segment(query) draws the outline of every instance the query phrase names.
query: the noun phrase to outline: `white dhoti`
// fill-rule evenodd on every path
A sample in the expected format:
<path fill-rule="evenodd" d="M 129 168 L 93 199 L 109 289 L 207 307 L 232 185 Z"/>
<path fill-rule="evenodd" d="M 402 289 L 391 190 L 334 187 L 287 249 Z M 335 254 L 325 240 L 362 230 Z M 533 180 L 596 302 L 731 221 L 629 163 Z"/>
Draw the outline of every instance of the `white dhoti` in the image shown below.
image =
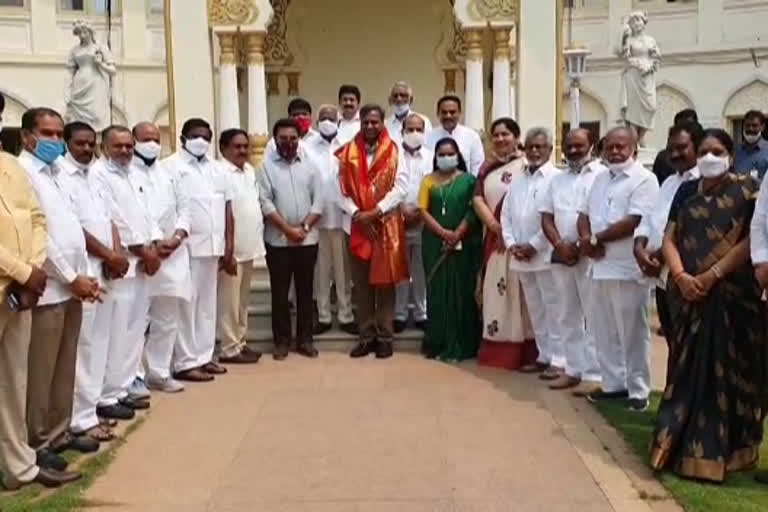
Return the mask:
<path fill-rule="evenodd" d="M 70 426 L 73 432 L 80 433 L 88 430 L 98 425 L 99 421 L 96 412 L 105 382 L 105 376 L 110 346 L 119 339 L 118 334 L 125 331 L 113 330 L 113 320 L 115 305 L 114 293 L 103 294 L 101 303 L 83 303 L 81 328 L 78 341 L 72 416 Z"/>
<path fill-rule="evenodd" d="M 147 377 L 154 379 L 165 379 L 171 376 L 170 369 L 172 357 L 179 330 L 179 320 L 182 305 L 186 301 L 177 297 L 156 296 L 151 298 L 149 314 L 150 318 L 150 327 L 145 350 Z"/>
<path fill-rule="evenodd" d="M 136 340 L 132 347 L 132 351 L 129 357 L 134 369 L 131 374 L 126 374 L 123 386 L 125 390 L 132 384 L 137 375 L 143 377 L 144 373 L 142 366 L 142 357 L 146 340 L 146 332 L 149 320 L 149 312 L 150 302 L 148 286 L 148 276 L 143 273 L 137 272 L 134 295 L 128 328 L 131 339 Z"/>
<path fill-rule="evenodd" d="M 143 280 L 135 278 L 123 278 L 109 282 L 109 294 L 114 302 L 111 318 L 109 325 L 110 341 L 108 348 L 107 361 L 102 392 L 99 405 L 104 406 L 117 404 L 118 400 L 126 395 L 126 382 L 130 383 L 135 376 L 137 368 L 135 357 L 137 349 L 137 344 L 140 344 L 139 351 L 143 345 L 143 335 L 140 339 L 136 337 L 136 325 L 131 325 L 136 310 L 135 301 L 147 295 Z"/>
<path fill-rule="evenodd" d="M 538 355 L 537 362 L 561 368 L 565 367 L 565 357 L 559 329 L 555 328 L 556 324 L 556 318 L 554 312 L 557 302 L 557 294 L 559 293 L 554 284 L 551 270 L 543 270 L 532 272 L 519 272 L 518 274 L 523 290 L 532 326 L 534 331 Z"/>
<path fill-rule="evenodd" d="M 177 343 L 174 348 L 172 368 L 175 373 L 199 367 L 212 361 L 215 344 L 216 325 L 217 279 L 219 257 L 192 257 L 190 265 L 191 272 L 192 292 L 190 301 L 181 303 Z"/>
<path fill-rule="evenodd" d="M 427 317 L 426 283 L 424 266 L 422 257 L 421 232 L 416 234 L 408 233 L 407 240 L 407 250 L 408 266 L 410 273 L 410 280 L 398 284 L 396 288 L 396 302 L 394 320 L 399 321 L 407 321 L 409 301 L 412 295 L 414 307 L 413 317 L 416 322 L 426 321 Z"/>
<path fill-rule="evenodd" d="M 649 285 L 627 280 L 594 280 L 593 311 L 596 343 L 602 379 L 602 389 L 608 393 L 628 389 L 630 398 L 648 398 L 650 387 L 650 334 L 648 317 Z"/>
<path fill-rule="evenodd" d="M 338 309 L 338 319 L 341 324 L 346 324 L 354 322 L 351 298 L 351 276 L 349 268 L 348 244 L 345 232 L 341 229 L 319 229 L 318 253 L 314 276 L 314 291 L 317 304 L 319 323 L 326 324 L 332 323 L 330 292 L 332 282 L 335 285 Z"/>
<path fill-rule="evenodd" d="M 591 279 L 589 261 L 584 259 L 573 267 L 562 265 L 553 265 L 551 269 L 554 284 L 556 288 L 557 307 L 555 313 L 556 322 L 550 325 L 555 329 L 559 328 L 565 355 L 565 373 L 569 376 L 592 382 L 600 382 L 600 369 L 596 352 L 593 319 L 591 314 L 593 281 Z"/>

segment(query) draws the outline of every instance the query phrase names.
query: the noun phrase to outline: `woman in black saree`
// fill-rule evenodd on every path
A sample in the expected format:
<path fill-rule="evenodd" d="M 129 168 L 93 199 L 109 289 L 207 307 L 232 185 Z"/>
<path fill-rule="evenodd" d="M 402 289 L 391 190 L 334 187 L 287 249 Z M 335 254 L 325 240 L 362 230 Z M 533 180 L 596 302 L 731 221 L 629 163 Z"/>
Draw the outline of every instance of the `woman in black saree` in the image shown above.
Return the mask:
<path fill-rule="evenodd" d="M 706 130 L 698 151 L 698 165 L 702 178 L 682 185 L 673 200 L 662 250 L 669 267 L 668 295 L 672 326 L 667 384 L 659 409 L 650 450 L 650 465 L 657 470 L 670 469 L 682 477 L 722 482 L 728 472 L 754 468 L 763 434 L 762 422 L 765 415 L 766 353 L 765 310 L 749 257 L 749 229 L 759 185 L 752 177 L 734 174 L 731 169 L 733 141 L 722 129 Z"/>

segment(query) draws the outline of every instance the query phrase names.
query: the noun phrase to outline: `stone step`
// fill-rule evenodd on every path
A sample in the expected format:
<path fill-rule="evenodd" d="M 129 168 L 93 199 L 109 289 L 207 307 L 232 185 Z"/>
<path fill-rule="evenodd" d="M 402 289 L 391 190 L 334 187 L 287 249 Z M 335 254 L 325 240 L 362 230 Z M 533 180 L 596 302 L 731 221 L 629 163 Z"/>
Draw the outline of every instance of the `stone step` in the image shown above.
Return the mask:
<path fill-rule="evenodd" d="M 268 275 L 264 278 L 253 278 L 251 282 L 249 301 L 250 304 L 269 304 L 271 301 L 270 289 L 271 291 Z"/>
<path fill-rule="evenodd" d="M 358 342 L 358 337 L 333 328 L 332 330 L 323 334 L 314 336 L 315 345 L 319 351 L 332 351 L 349 352 Z M 394 350 L 402 352 L 414 352 L 418 353 L 421 349 L 421 345 L 423 337 L 423 332 L 415 329 L 408 329 L 394 337 Z M 249 326 L 247 341 L 250 347 L 265 353 L 271 353 L 274 348 L 271 329 L 257 329 Z"/>

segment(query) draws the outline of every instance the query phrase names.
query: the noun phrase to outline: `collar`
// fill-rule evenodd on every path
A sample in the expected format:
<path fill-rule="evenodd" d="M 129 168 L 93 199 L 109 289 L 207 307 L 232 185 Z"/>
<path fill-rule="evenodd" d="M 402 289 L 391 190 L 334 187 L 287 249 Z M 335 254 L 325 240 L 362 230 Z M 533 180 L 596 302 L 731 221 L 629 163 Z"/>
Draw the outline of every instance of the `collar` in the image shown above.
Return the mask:
<path fill-rule="evenodd" d="M 68 151 L 67 154 L 62 158 L 64 164 L 62 168 L 71 175 L 79 174 L 86 175 L 91 166 L 97 161 L 94 159 L 88 164 L 83 169 L 83 164 L 74 160 L 74 159 Z"/>
<path fill-rule="evenodd" d="M 301 162 L 303 157 L 302 155 L 301 148 L 298 148 L 294 161 L 290 162 L 284 159 L 277 149 L 272 153 L 272 160 L 275 162 L 281 162 L 290 165 L 294 163 Z M 236 167 L 230 162 L 228 162 L 232 167 L 236 169 Z"/>
<path fill-rule="evenodd" d="M 532 177 L 538 175 L 540 176 L 543 175 L 543 171 L 548 164 L 550 162 L 546 162 L 533 171 L 531 171 L 530 165 L 526 165 L 525 169 L 527 174 L 528 175 Z"/>
<path fill-rule="evenodd" d="M 752 144 L 747 144 L 746 142 L 742 143 L 743 150 L 749 153 L 753 153 L 757 152 L 761 150 L 768 150 L 768 141 L 767 141 L 761 137 L 756 143 Z"/>
<path fill-rule="evenodd" d="M 182 147 L 178 153 L 184 162 L 189 163 L 200 163 L 207 162 L 208 158 L 207 154 L 199 158 L 192 154 L 187 149 Z"/>
<path fill-rule="evenodd" d="M 138 156 L 134 155 L 131 164 L 132 165 L 143 171 L 148 172 L 155 168 L 157 164 L 158 160 L 157 158 L 150 167 L 148 166 L 143 159 Z"/>
<path fill-rule="evenodd" d="M 56 171 L 53 169 L 54 165 L 49 165 L 44 162 L 37 157 L 32 153 L 26 150 L 22 150 L 19 156 L 19 159 L 28 163 L 27 167 L 34 172 L 49 172 L 55 175 Z"/>
<path fill-rule="evenodd" d="M 365 148 L 367 155 L 374 155 L 378 146 L 378 142 L 377 142 L 371 145 L 365 143 Z"/>
<path fill-rule="evenodd" d="M 227 170 L 234 172 L 244 173 L 247 169 L 249 165 L 247 161 L 244 164 L 243 168 L 238 168 L 235 164 L 224 157 L 222 157 L 219 161 L 225 168 Z"/>
<path fill-rule="evenodd" d="M 697 166 L 695 166 L 690 169 L 684 172 L 681 176 L 681 178 L 685 181 L 698 179 L 700 176 L 700 172 Z"/>
<path fill-rule="evenodd" d="M 402 153 L 406 156 L 414 157 L 418 157 L 420 158 L 424 155 L 422 155 L 423 145 L 413 150 L 403 143 L 402 145 L 404 152 Z"/>
<path fill-rule="evenodd" d="M 456 132 L 460 130 L 462 126 L 459 122 L 457 124 L 452 131 L 450 131 L 443 127 L 441 123 L 440 128 L 440 129 L 449 136 L 453 136 Z"/>
<path fill-rule="evenodd" d="M 353 118 L 349 120 L 345 119 L 342 114 L 342 116 L 339 120 L 339 126 L 343 123 L 351 123 L 358 122 L 360 121 L 359 108 L 358 110 Z"/>

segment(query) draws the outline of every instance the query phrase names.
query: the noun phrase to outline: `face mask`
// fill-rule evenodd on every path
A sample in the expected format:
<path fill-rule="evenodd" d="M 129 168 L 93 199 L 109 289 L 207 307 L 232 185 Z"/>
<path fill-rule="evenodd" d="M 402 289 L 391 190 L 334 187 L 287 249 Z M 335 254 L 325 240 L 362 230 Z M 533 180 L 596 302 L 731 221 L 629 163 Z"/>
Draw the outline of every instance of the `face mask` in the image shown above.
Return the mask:
<path fill-rule="evenodd" d="M 436 164 L 439 171 L 444 172 L 448 172 L 452 171 L 457 168 L 458 162 L 458 155 L 453 155 L 451 156 L 440 156 L 436 157 Z"/>
<path fill-rule="evenodd" d="M 403 143 L 412 149 L 417 149 L 419 148 L 424 144 L 425 136 L 423 132 L 416 131 L 414 132 L 408 132 L 403 135 Z"/>
<path fill-rule="evenodd" d="M 65 147 L 64 142 L 45 139 L 38 139 L 34 152 L 34 155 L 43 162 L 49 165 L 53 163 L 57 158 L 65 153 Z"/>
<path fill-rule="evenodd" d="M 391 106 L 393 113 L 398 117 L 402 117 L 410 111 L 410 105 L 406 104 L 395 104 Z"/>
<path fill-rule="evenodd" d="M 113 159 L 108 156 L 106 160 L 106 165 L 109 170 L 115 171 L 119 171 L 127 174 L 129 166 L 127 165 L 123 165 L 119 163 Z"/>
<path fill-rule="evenodd" d="M 185 149 L 193 155 L 199 158 L 205 155 L 208 151 L 210 144 L 211 143 L 201 137 L 198 137 L 193 139 L 187 139 L 184 145 Z"/>
<path fill-rule="evenodd" d="M 630 158 L 624 162 L 615 163 L 611 163 L 607 162 L 605 164 L 608 168 L 608 169 L 614 173 L 622 172 L 630 168 L 634 163 L 634 159 Z"/>
<path fill-rule="evenodd" d="M 761 139 L 761 134 L 753 134 L 743 133 L 743 139 L 749 144 L 754 144 L 759 141 L 760 137 Z"/>
<path fill-rule="evenodd" d="M 334 136 L 338 132 L 338 127 L 336 122 L 326 119 L 318 122 L 318 130 L 323 136 L 330 137 Z"/>
<path fill-rule="evenodd" d="M 302 135 L 307 133 L 311 127 L 312 122 L 310 117 L 300 117 L 298 118 L 294 118 L 299 127 L 300 131 Z"/>
<path fill-rule="evenodd" d="M 585 156 L 580 159 L 572 160 L 568 160 L 568 165 L 571 170 L 580 170 L 590 161 L 591 157 L 588 152 Z"/>
<path fill-rule="evenodd" d="M 293 161 L 297 154 L 298 148 L 298 142 L 285 142 L 277 145 L 277 150 L 281 157 L 288 161 Z"/>
<path fill-rule="evenodd" d="M 698 158 L 697 163 L 698 168 L 701 174 L 705 178 L 715 178 L 721 176 L 729 169 L 730 166 L 729 157 L 718 157 L 711 153 L 708 153 L 702 157 Z"/>
<path fill-rule="evenodd" d="M 135 152 L 140 156 L 147 160 L 155 160 L 159 155 L 161 150 L 161 146 L 156 142 L 151 140 L 144 142 L 137 142 L 134 147 Z"/>

